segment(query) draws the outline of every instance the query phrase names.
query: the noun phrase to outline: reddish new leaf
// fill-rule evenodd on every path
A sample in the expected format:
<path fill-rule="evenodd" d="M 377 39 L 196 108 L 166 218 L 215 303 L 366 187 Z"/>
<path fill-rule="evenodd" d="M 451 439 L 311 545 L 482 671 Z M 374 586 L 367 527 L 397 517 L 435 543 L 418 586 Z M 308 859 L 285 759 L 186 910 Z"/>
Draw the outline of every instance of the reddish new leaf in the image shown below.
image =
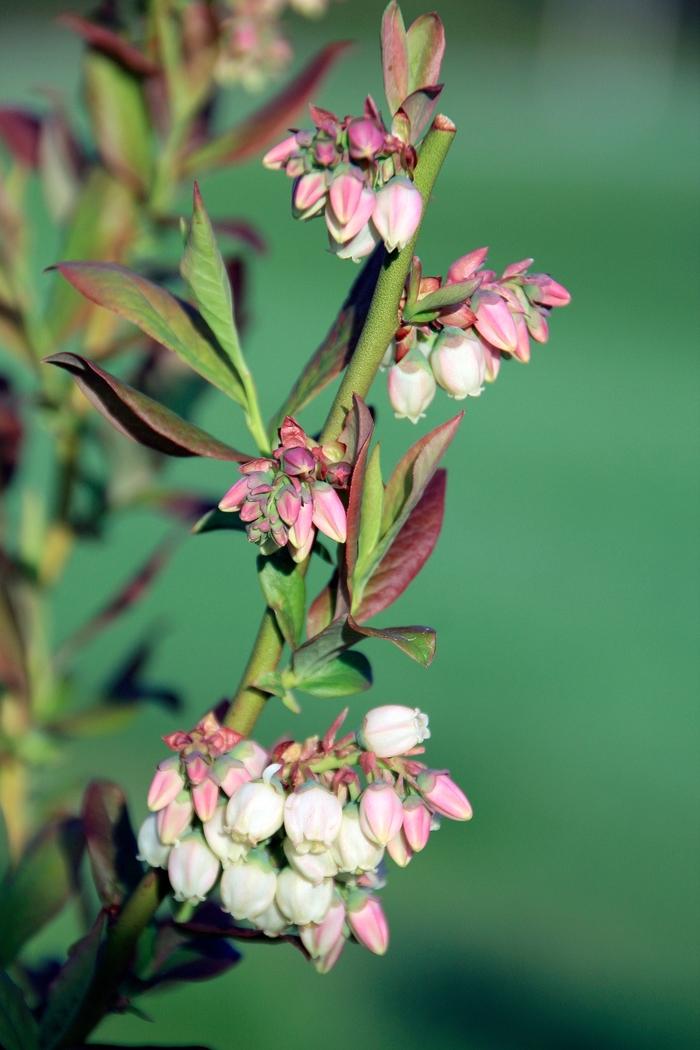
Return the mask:
<path fill-rule="evenodd" d="M 396 113 L 409 92 L 409 84 L 410 76 L 408 43 L 402 13 L 396 0 L 392 0 L 384 12 L 381 30 L 382 58 L 385 93 L 392 115 Z"/>
<path fill-rule="evenodd" d="M 413 92 L 437 83 L 445 48 L 445 36 L 443 23 L 435 12 L 422 15 L 407 30 L 407 44 L 409 60 L 409 91 Z"/>
<path fill-rule="evenodd" d="M 90 402 L 118 431 L 140 444 L 167 455 L 180 458 L 195 456 L 243 463 L 252 458 L 230 447 L 118 379 L 80 355 L 64 352 L 44 359 L 44 363 L 53 364 L 69 372 Z"/>
<path fill-rule="evenodd" d="M 28 691 L 28 679 L 24 643 L 20 629 L 19 618 L 10 586 L 14 570 L 3 554 L 0 558 L 0 684 L 7 690 L 14 693 L 17 697 L 26 698 Z"/>
<path fill-rule="evenodd" d="M 143 868 L 136 858 L 137 844 L 130 822 L 124 793 L 118 785 L 104 781 L 92 781 L 84 794 L 81 818 L 94 881 L 103 909 L 118 909 L 143 878 Z"/>
<path fill-rule="evenodd" d="M 107 54 L 133 73 L 144 76 L 156 74 L 160 71 L 160 66 L 149 58 L 133 44 L 106 27 L 102 26 L 71 12 L 66 12 L 57 16 L 56 22 L 75 32 L 85 40 L 87 44 Z"/>
<path fill-rule="evenodd" d="M 397 537 L 373 573 L 363 592 L 362 600 L 355 614 L 355 619 L 360 624 L 381 612 L 396 600 L 420 571 L 434 549 L 442 527 L 446 484 L 446 471 L 441 469 L 434 474 L 418 503 L 399 532 Z"/>
<path fill-rule="evenodd" d="M 347 514 L 347 528 L 346 559 L 348 578 L 352 577 L 358 557 L 358 543 L 361 525 L 361 516 L 365 474 L 370 442 L 373 430 L 373 420 L 365 403 L 357 394 L 353 394 L 353 408 L 349 416 L 354 420 L 353 429 L 356 447 L 356 458 L 351 481 Z"/>
<path fill-rule="evenodd" d="M 306 625 L 307 638 L 312 639 L 328 627 L 334 618 L 336 610 L 337 582 L 337 571 L 329 583 L 312 602 L 307 616 Z"/>
<path fill-rule="evenodd" d="M 0 139 L 15 159 L 26 166 L 34 169 L 38 167 L 39 161 L 39 143 L 41 127 L 41 121 L 39 117 L 29 111 L 15 107 L 0 107 Z"/>
<path fill-rule="evenodd" d="M 422 134 L 429 125 L 444 85 L 438 84 L 433 86 L 429 86 L 413 92 L 402 102 L 401 108 L 409 119 L 411 128 L 410 140 L 414 145 L 418 142 Z"/>
<path fill-rule="evenodd" d="M 186 175 L 212 167 L 238 163 L 258 153 L 289 126 L 297 113 L 305 107 L 323 78 L 344 51 L 350 46 L 350 42 L 340 41 L 328 45 L 317 54 L 292 82 L 269 102 L 253 113 L 234 128 L 191 153 L 184 159 L 182 175 Z"/>

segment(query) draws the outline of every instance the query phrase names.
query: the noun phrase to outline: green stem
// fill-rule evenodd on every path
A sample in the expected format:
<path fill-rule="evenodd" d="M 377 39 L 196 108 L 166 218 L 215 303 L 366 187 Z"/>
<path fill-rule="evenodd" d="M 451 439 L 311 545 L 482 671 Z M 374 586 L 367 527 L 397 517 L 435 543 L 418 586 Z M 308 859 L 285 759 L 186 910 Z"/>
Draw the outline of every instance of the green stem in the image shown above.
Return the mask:
<path fill-rule="evenodd" d="M 324 443 L 336 440 L 342 429 L 348 412 L 352 406 L 353 393 L 366 397 L 386 351 L 399 323 L 398 308 L 410 267 L 426 208 L 436 179 L 456 132 L 454 125 L 445 117 L 437 116 L 421 148 L 413 182 L 423 196 L 423 211 L 420 222 L 411 240 L 401 252 L 389 255 L 379 276 L 368 315 L 357 345 L 330 410 L 320 441 Z"/>
<path fill-rule="evenodd" d="M 358 764 L 362 751 L 356 751 L 343 758 L 338 758 L 332 755 L 322 759 L 309 765 L 309 769 L 313 772 L 318 774 L 337 769 Z"/>
<path fill-rule="evenodd" d="M 131 961 L 137 940 L 154 915 L 158 907 L 169 891 L 167 873 L 159 869 L 151 869 L 144 877 L 132 895 L 115 924 L 109 929 L 100 959 L 85 996 L 82 1008 L 56 1050 L 81 1045 L 110 1008 L 118 986 Z"/>
<path fill-rule="evenodd" d="M 250 684 L 262 673 L 276 668 L 282 653 L 284 641 L 272 609 L 266 607 L 252 652 L 225 722 L 227 726 L 247 737 L 250 733 L 270 696 Z"/>
<path fill-rule="evenodd" d="M 270 442 L 260 409 L 257 391 L 253 378 L 241 354 L 242 359 L 245 366 L 240 372 L 241 379 L 246 395 L 248 406 L 246 413 L 246 421 L 248 428 L 260 451 L 265 456 L 269 456 L 271 451 Z"/>

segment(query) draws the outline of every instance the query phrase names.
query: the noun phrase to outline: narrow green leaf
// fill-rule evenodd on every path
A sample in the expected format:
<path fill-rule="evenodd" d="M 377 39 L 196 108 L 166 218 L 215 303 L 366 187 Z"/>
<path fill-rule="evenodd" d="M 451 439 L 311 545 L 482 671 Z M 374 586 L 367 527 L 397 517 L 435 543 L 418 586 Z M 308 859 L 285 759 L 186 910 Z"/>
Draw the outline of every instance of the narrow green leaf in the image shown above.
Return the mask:
<path fill-rule="evenodd" d="M 38 1046 L 39 1050 L 52 1050 L 60 1045 L 62 1039 L 67 1033 L 89 991 L 106 919 L 105 913 L 101 912 L 90 932 L 73 946 L 66 962 L 53 982 L 47 1005 L 39 1030 Z"/>
<path fill-rule="evenodd" d="M 371 455 L 365 472 L 362 496 L 360 527 L 358 541 L 358 555 L 354 573 L 360 578 L 369 562 L 380 536 L 383 504 L 383 486 L 380 462 L 380 445 L 377 443 Z"/>
<path fill-rule="evenodd" d="M 191 291 L 197 307 L 231 361 L 232 365 L 240 379 L 246 369 L 243 360 L 237 331 L 235 326 L 232 290 L 224 262 L 217 244 L 212 226 L 208 216 L 198 186 L 194 183 L 193 216 L 189 231 L 186 247 L 180 266 L 180 272 Z"/>
<path fill-rule="evenodd" d="M 153 167 L 151 131 L 142 84 L 136 76 L 102 52 L 90 50 L 85 54 L 84 72 L 86 97 L 94 135 L 104 164 L 114 175 L 140 195 L 145 195 L 150 185 Z"/>
<path fill-rule="evenodd" d="M 0 1046 L 5 1050 L 36 1050 L 38 1026 L 27 1005 L 21 991 L 4 971 L 0 970 Z"/>
<path fill-rule="evenodd" d="M 404 320 L 409 321 L 415 321 L 419 315 L 428 314 L 449 305 L 456 304 L 465 300 L 478 288 L 482 279 L 479 277 L 471 280 L 449 284 L 439 288 L 435 291 L 426 295 L 414 302 L 407 303 L 404 312 Z"/>
<path fill-rule="evenodd" d="M 70 261 L 57 264 L 56 269 L 79 291 L 88 299 L 118 314 L 139 327 L 148 335 L 174 352 L 205 379 L 244 407 L 246 403 L 245 394 L 237 373 L 201 315 L 164 289 L 138 274 L 116 264 L 95 262 Z"/>
<path fill-rule="evenodd" d="M 280 631 L 292 650 L 296 650 L 300 643 L 304 624 L 305 606 L 305 581 L 284 549 L 271 556 L 259 556 L 257 560 L 259 580 L 268 606 L 274 610 Z"/>
<path fill-rule="evenodd" d="M 28 847 L 18 866 L 8 874 L 0 887 L 0 965 L 5 966 L 12 962 L 23 945 L 59 912 L 76 889 L 77 869 L 84 846 L 84 839 L 79 820 L 64 820 L 47 826 Z"/>
<path fill-rule="evenodd" d="M 431 628 L 416 625 L 403 627 L 373 628 L 358 624 L 349 616 L 348 623 L 349 627 L 364 637 L 384 639 L 390 641 L 421 665 L 426 667 L 433 661 L 436 645 L 436 632 Z"/>
<path fill-rule="evenodd" d="M 366 657 L 361 653 L 352 651 L 344 653 L 332 660 L 304 679 L 295 681 L 295 687 L 314 696 L 333 699 L 352 695 L 369 690 L 373 681 L 371 667 Z"/>

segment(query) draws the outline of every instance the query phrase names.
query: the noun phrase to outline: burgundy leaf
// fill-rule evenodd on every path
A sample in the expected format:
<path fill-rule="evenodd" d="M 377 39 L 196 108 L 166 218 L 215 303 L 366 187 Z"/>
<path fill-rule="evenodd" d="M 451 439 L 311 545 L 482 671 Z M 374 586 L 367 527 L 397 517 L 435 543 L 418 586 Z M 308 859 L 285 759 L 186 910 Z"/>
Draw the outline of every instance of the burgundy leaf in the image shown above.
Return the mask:
<path fill-rule="evenodd" d="M 411 143 L 416 144 L 424 131 L 429 125 L 444 85 L 439 84 L 425 87 L 411 93 L 401 104 L 401 109 L 409 119 L 411 127 Z"/>
<path fill-rule="evenodd" d="M 124 793 L 118 785 L 104 781 L 93 781 L 88 785 L 83 798 L 81 818 L 94 881 L 102 906 L 106 909 L 119 908 L 143 877 L 143 868 L 136 858 L 137 850 L 136 839 L 130 822 Z"/>
<path fill-rule="evenodd" d="M 28 680 L 24 642 L 20 628 L 20 619 L 12 592 L 14 569 L 3 553 L 0 557 L 0 684 L 20 698 L 26 699 L 28 694 Z"/>
<path fill-rule="evenodd" d="M 337 587 L 337 571 L 330 582 L 312 602 L 307 616 L 306 625 L 307 638 L 311 639 L 322 632 L 333 621 L 335 614 Z"/>
<path fill-rule="evenodd" d="M 50 986 L 47 1005 L 40 1024 L 39 1045 L 45 1048 L 56 1047 L 69 1032 L 75 1019 L 91 988 L 100 946 L 105 925 L 106 916 L 104 912 L 100 912 L 90 932 L 73 946 L 67 960 Z"/>
<path fill-rule="evenodd" d="M 307 364 L 288 397 L 269 425 L 268 432 L 273 435 L 286 415 L 295 415 L 343 371 L 352 356 L 365 323 L 376 285 L 386 254 L 385 246 L 381 242 L 370 256 L 353 284 L 351 290 L 329 332 Z"/>
<path fill-rule="evenodd" d="M 238 163 L 256 154 L 286 129 L 300 110 L 307 104 L 323 78 L 340 56 L 350 46 L 350 42 L 340 41 L 328 45 L 317 54 L 290 84 L 270 101 L 228 132 L 211 141 L 185 158 L 182 173 L 186 175 L 211 167 Z"/>
<path fill-rule="evenodd" d="M 85 40 L 87 44 L 107 54 L 133 73 L 145 76 L 156 74 L 161 68 L 134 45 L 111 30 L 71 12 L 66 12 L 57 16 L 56 21 L 63 26 L 75 32 Z"/>
<path fill-rule="evenodd" d="M 103 693 L 109 705 L 132 706 L 139 702 L 148 701 L 157 702 L 172 710 L 178 710 L 182 705 L 182 699 L 176 691 L 167 686 L 150 684 L 143 680 L 143 673 L 153 654 L 157 638 L 152 636 L 140 641 L 104 688 Z"/>
<path fill-rule="evenodd" d="M 19 410 L 19 404 L 10 382 L 5 376 L 0 375 L 0 494 L 4 491 L 11 481 L 19 462 L 23 435 L 23 425 Z"/>
<path fill-rule="evenodd" d="M 212 226 L 216 232 L 242 241 L 258 253 L 263 255 L 267 250 L 267 244 L 263 235 L 253 223 L 241 218 L 232 218 L 228 219 L 212 219 Z"/>
<path fill-rule="evenodd" d="M 440 468 L 433 476 L 426 487 L 420 500 L 411 513 L 365 587 L 360 605 L 355 614 L 355 620 L 360 624 L 381 612 L 396 600 L 420 571 L 434 549 L 442 527 L 447 472 Z"/>
<path fill-rule="evenodd" d="M 409 92 L 409 81 L 410 77 L 408 41 L 400 8 L 396 0 L 391 0 L 384 13 L 381 30 L 382 58 L 385 92 L 388 104 L 392 115 L 396 113 Z"/>
<path fill-rule="evenodd" d="M 0 139 L 15 159 L 26 166 L 34 169 L 38 167 L 39 161 L 39 143 L 41 127 L 41 121 L 39 117 L 29 111 L 14 107 L 0 107 Z"/>
<path fill-rule="evenodd" d="M 219 441 L 193 424 L 186 421 L 167 408 L 119 380 L 90 361 L 76 354 L 63 352 L 46 358 L 43 363 L 50 363 L 62 368 L 72 374 L 80 388 L 96 409 L 120 432 L 138 443 L 167 455 L 178 457 L 198 456 L 242 463 L 252 458 Z"/>

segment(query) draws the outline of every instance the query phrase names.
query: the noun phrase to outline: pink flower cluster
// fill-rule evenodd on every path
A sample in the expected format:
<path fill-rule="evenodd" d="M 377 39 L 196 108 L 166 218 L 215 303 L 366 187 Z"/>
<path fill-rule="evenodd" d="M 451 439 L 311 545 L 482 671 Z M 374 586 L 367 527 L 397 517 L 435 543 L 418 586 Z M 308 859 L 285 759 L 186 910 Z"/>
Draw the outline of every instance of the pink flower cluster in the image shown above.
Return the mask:
<path fill-rule="evenodd" d="M 385 357 L 384 366 L 389 367 L 388 384 L 389 397 L 397 418 L 408 418 L 414 423 L 423 416 L 434 397 L 438 385 L 457 400 L 481 395 L 484 381 L 493 382 L 498 374 L 502 358 L 515 358 L 526 364 L 530 358 L 530 337 L 541 344 L 548 340 L 548 316 L 552 307 L 568 305 L 571 297 L 567 290 L 548 275 L 527 273 L 533 259 L 510 264 L 499 278 L 495 271 L 483 269 L 488 249 L 482 248 L 463 256 L 450 266 L 445 284 L 440 277 L 422 277 L 419 259 L 413 258 L 413 271 L 400 307 L 406 311 L 411 285 L 418 293 L 410 302 L 412 320 L 404 318 Z M 421 301 L 430 307 L 430 296 L 442 289 L 469 281 L 474 287 L 462 300 L 420 313 Z"/>
<path fill-rule="evenodd" d="M 294 217 L 305 220 L 324 215 L 332 251 L 341 258 L 350 258 L 357 262 L 371 253 L 381 239 L 389 251 L 403 248 L 417 229 L 422 213 L 422 196 L 411 180 L 418 155 L 410 138 L 410 125 L 388 133 L 374 101 L 368 95 L 362 117 L 339 119 L 334 113 L 311 106 L 310 111 L 317 130 L 296 132 L 268 152 L 262 162 L 271 170 L 284 170 L 294 181 L 292 198 Z"/>
<path fill-rule="evenodd" d="M 219 504 L 219 509 L 228 512 L 237 511 L 246 525 L 249 540 L 259 545 L 263 554 L 270 554 L 287 544 L 295 561 L 302 561 L 311 551 L 317 529 L 337 542 L 344 543 L 346 538 L 346 510 L 335 488 L 344 488 L 351 472 L 351 465 L 342 459 L 346 447 L 337 442 L 322 446 L 313 442 L 294 419 L 287 416 L 279 432 L 280 444 L 271 458 L 258 458 L 243 464 L 238 470 L 244 475 L 226 494 Z"/>
<path fill-rule="evenodd" d="M 329 972 L 350 938 L 380 956 L 388 950 L 389 930 L 377 892 L 384 884 L 384 851 L 402 868 L 423 848 L 442 817 L 465 821 L 473 815 L 468 800 L 445 771 L 430 770 L 414 757 L 425 750 L 419 745 L 430 736 L 426 714 L 397 704 L 371 709 L 358 731 L 335 740 L 347 712 L 341 714 L 321 740 L 314 736 L 301 743 L 285 739 L 268 753 L 257 744 L 219 727 L 211 714 L 189 734 L 175 733 L 165 741 L 180 754 L 158 766 L 148 797 L 150 813 L 138 833 L 139 858 L 167 870 L 175 899 L 195 905 L 211 896 L 236 920 L 273 937 L 297 933 L 320 973 Z M 204 782 L 216 786 L 203 803 L 195 793 Z"/>

